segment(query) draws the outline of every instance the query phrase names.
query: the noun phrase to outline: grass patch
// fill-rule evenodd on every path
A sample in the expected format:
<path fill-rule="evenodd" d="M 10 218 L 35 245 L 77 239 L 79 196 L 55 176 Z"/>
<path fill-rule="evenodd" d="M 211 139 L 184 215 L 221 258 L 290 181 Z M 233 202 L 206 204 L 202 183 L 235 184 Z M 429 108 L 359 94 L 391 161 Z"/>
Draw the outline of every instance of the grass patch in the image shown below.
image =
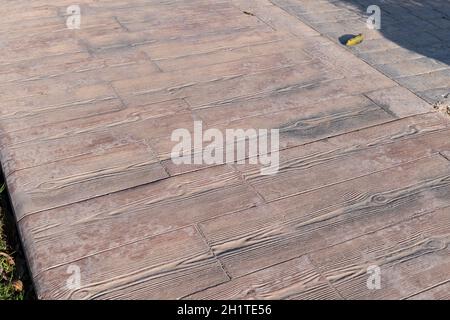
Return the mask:
<path fill-rule="evenodd" d="M 4 232 L 4 216 L 3 211 L 0 214 L 0 280 L 0 300 L 23 300 L 24 296 L 23 285 L 20 279 L 16 279 L 16 267 L 14 259 L 11 255 L 12 253 L 7 245 Z"/>
<path fill-rule="evenodd" d="M 27 291 L 24 288 L 23 280 L 26 276 L 26 268 L 23 264 L 22 259 L 17 257 L 21 255 L 12 246 L 14 233 L 10 231 L 7 214 L 6 188 L 0 179 L 0 300 L 24 300 L 27 295 Z M 17 242 L 15 247 L 18 247 Z"/>

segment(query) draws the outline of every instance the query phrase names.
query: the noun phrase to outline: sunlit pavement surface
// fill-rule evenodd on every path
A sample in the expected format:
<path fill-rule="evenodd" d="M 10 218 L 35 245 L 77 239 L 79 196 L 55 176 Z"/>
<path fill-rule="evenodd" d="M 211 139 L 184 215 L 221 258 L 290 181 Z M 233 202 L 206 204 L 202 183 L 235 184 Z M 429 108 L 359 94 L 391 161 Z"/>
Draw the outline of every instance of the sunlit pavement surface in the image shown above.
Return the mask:
<path fill-rule="evenodd" d="M 449 56 L 438 54 L 448 47 L 448 22 L 433 15 L 449 16 L 448 1 L 427 1 L 416 11 L 411 0 L 396 8 L 392 1 L 381 2 L 381 30 L 369 30 L 366 26 L 368 1 L 259 0 L 187 1 L 113 0 L 47 1 L 0 1 L 4 14 L 0 30 L 0 157 L 38 296 L 43 299 L 391 299 L 450 298 L 450 125 L 447 114 L 433 107 L 447 92 L 450 85 Z M 280 129 L 280 163 L 278 174 L 260 175 L 261 164 L 175 164 L 171 157 L 171 134 L 178 129 L 194 130 L 194 121 L 202 121 L 203 129 Z M 363 32 L 365 41 L 350 49 L 339 43 L 339 36 Z M 394 11 L 418 25 L 404 28 Z M 428 24 L 427 37 L 414 29 Z"/>

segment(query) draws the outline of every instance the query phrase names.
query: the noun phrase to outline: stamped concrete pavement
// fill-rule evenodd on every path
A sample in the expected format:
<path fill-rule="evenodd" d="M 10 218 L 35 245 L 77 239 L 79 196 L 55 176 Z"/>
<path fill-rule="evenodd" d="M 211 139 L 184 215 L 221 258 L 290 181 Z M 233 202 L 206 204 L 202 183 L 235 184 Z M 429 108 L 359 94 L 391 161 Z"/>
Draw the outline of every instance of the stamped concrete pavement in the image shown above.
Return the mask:
<path fill-rule="evenodd" d="M 225 299 L 380 299 L 447 298 L 450 275 L 450 160 L 449 119 L 424 100 L 422 93 L 444 87 L 446 67 L 438 60 L 434 77 L 415 90 L 402 78 L 415 77 L 430 64 L 425 56 L 395 60 L 396 56 L 408 51 L 392 42 L 388 61 L 381 57 L 372 66 L 360 58 L 368 47 L 385 41 L 382 33 L 350 52 L 322 28 L 345 32 L 329 22 L 337 16 L 359 15 L 358 11 L 347 11 L 344 2 L 306 1 L 228 0 L 215 1 L 109 0 L 78 0 L 81 11 L 81 29 L 67 29 L 68 9 L 73 1 L 0 1 L 8 15 L 0 22 L 2 53 L 0 60 L 0 158 L 37 293 L 41 299 L 184 299 L 216 298 Z M 280 129 L 280 167 L 277 175 L 260 175 L 260 165 L 231 163 L 212 165 L 176 165 L 171 158 L 173 130 L 184 128 L 192 132 L 195 121 L 202 121 L 204 128 Z M 367 285 L 370 270 L 378 270 L 382 286 L 376 289 Z M 400 65 L 414 59 L 414 69 Z"/>

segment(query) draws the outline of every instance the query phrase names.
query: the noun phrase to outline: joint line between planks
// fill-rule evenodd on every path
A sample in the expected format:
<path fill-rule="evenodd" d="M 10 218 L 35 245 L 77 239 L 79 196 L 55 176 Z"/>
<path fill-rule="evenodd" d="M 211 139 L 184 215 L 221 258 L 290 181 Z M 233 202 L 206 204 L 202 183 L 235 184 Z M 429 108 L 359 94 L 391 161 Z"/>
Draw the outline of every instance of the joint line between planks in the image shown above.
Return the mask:
<path fill-rule="evenodd" d="M 224 272 L 228 279 L 229 282 L 232 278 L 230 274 L 226 269 L 219 257 L 217 257 L 215 253 L 213 251 L 211 246 L 210 245 L 208 240 L 202 231 L 198 223 L 195 223 L 194 226 L 195 230 L 197 231 L 208 248 L 209 251 L 216 260 L 220 266 L 223 272 Z"/>
<path fill-rule="evenodd" d="M 324 276 L 320 269 L 309 255 L 310 254 L 306 254 L 306 256 L 308 260 L 315 269 L 318 274 L 325 280 L 330 287 L 341 299 L 342 300 L 347 300 L 340 292 L 331 282 L 328 278 Z"/>

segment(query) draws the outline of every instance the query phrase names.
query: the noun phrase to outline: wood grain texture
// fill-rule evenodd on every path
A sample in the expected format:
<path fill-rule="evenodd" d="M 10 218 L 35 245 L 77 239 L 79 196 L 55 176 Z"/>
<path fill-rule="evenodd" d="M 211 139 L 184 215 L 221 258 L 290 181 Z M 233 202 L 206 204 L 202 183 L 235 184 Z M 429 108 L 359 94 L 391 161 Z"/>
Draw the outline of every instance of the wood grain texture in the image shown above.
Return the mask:
<path fill-rule="evenodd" d="M 437 284 L 430 287 L 417 294 L 416 294 L 409 298 L 411 300 L 448 300 L 450 297 L 449 293 L 450 291 L 450 287 L 449 280 L 446 280 L 448 281 L 445 281 L 441 284 Z"/>
<path fill-rule="evenodd" d="M 449 204 L 448 197 L 450 190 L 448 183 L 449 163 L 440 156 L 434 156 L 355 179 L 322 188 L 309 192 L 270 203 L 276 210 L 269 211 L 259 225 L 240 223 L 244 220 L 257 219 L 260 215 L 259 210 L 253 209 L 233 214 L 229 216 L 216 218 L 201 224 L 201 228 L 209 241 L 213 251 L 222 262 L 232 277 L 245 275 L 265 267 L 360 236 L 391 224 L 412 218 L 416 214 Z"/>
<path fill-rule="evenodd" d="M 311 263 L 306 255 L 299 258 L 277 265 L 256 272 L 230 281 L 187 297 L 187 299 L 197 300 L 198 299 L 209 299 L 256 300 L 260 300 L 264 299 L 273 300 L 289 299 L 290 300 L 307 298 L 312 300 L 325 299 L 341 299 L 338 294 L 325 280 Z"/>
<path fill-rule="evenodd" d="M 110 149 L 124 145 L 139 143 L 149 151 L 148 159 L 154 158 L 155 153 L 146 141 L 162 137 L 170 141 L 171 132 L 180 127 L 190 127 L 193 122 L 192 114 L 187 108 L 184 102 L 180 100 L 176 100 L 157 104 L 153 104 L 143 107 L 129 108 L 115 112 L 79 119 L 26 129 L 0 136 L 1 141 L 5 146 L 9 145 L 8 150 L 3 153 L 2 161 L 7 175 L 14 171 L 52 163 L 57 161 L 85 155 L 101 154 L 106 152 Z"/>
<path fill-rule="evenodd" d="M 270 201 L 335 183 L 359 176 L 363 176 L 372 172 L 385 169 L 402 163 L 406 163 L 434 153 L 438 150 L 446 150 L 450 149 L 450 144 L 447 138 L 449 128 L 437 116 L 425 116 L 407 120 L 389 123 L 363 130 L 355 134 L 350 134 L 340 137 L 330 138 L 326 141 L 288 149 L 280 152 L 280 168 L 278 174 L 272 177 L 259 175 L 260 165 L 237 165 L 238 170 L 242 172 L 245 179 L 266 199 Z M 319 123 L 315 122 L 311 130 L 321 130 Z M 327 127 L 322 130 L 327 134 L 334 132 Z M 365 122 L 357 121 L 358 125 Z M 365 141 L 360 140 L 362 135 Z"/>
<path fill-rule="evenodd" d="M 24 213 L 30 213 L 50 209 L 134 187 L 166 178 L 168 174 L 158 160 L 145 143 L 132 143 L 125 145 L 111 148 L 100 154 L 89 154 L 80 156 L 41 166 L 17 171 L 10 175 L 10 189 L 17 194 L 13 202 L 18 210 Z"/>
<path fill-rule="evenodd" d="M 69 290 L 66 285 L 68 277 L 67 269 L 71 265 L 61 265 L 37 275 L 40 283 L 44 283 L 45 287 L 38 289 L 43 299 L 49 298 L 68 299 L 158 299 L 179 298 L 194 291 L 203 289 L 209 286 L 218 284 L 228 279 L 218 263 L 211 253 L 201 237 L 193 227 L 183 229 L 123 246 L 118 247 L 93 256 L 87 256 L 75 262 L 81 272 L 81 285 L 79 289 Z M 102 268 L 98 269 L 100 263 Z"/>
<path fill-rule="evenodd" d="M 327 79 L 334 76 L 319 71 L 319 64 L 308 66 L 305 62 L 305 55 L 298 56 L 277 54 L 253 57 L 236 61 L 195 68 L 190 72 L 180 70 L 164 73 L 154 76 L 113 82 L 113 86 L 127 104 L 131 103 L 135 104 L 145 100 L 146 103 L 163 101 L 178 98 L 186 98 L 194 108 L 209 103 L 225 100 L 225 91 L 223 97 L 215 98 L 213 94 L 220 94 L 219 87 L 225 90 L 225 86 L 231 90 L 226 97 L 230 99 L 244 94 L 235 90 L 242 89 L 240 83 L 247 84 L 253 88 L 254 94 L 259 94 L 294 84 L 302 85 L 302 79 L 306 84 L 318 79 Z M 308 73 L 301 77 L 299 73 L 303 70 Z M 301 65 L 297 68 L 304 68 L 299 70 L 294 67 L 297 62 Z M 306 78 L 311 73 L 311 79 Z M 208 99 L 208 94 L 212 95 Z"/>
<path fill-rule="evenodd" d="M 449 237 L 449 207 L 440 210 L 420 216 L 410 221 L 399 224 L 342 244 L 311 254 L 311 258 L 319 267 L 322 273 L 345 298 L 374 299 L 402 299 L 412 297 L 444 284 L 450 278 Z M 369 290 L 366 283 L 369 276 L 366 269 L 373 264 L 380 268 L 381 284 L 380 290 Z"/>
<path fill-rule="evenodd" d="M 30 236 L 27 240 L 27 245 L 36 253 L 30 261 L 32 270 L 40 270 L 53 267 L 56 261 L 74 261 L 86 255 L 91 255 L 122 244 L 135 242 L 140 239 L 159 234 L 217 216 L 255 206 L 262 201 L 253 190 L 244 184 L 233 170 L 225 165 L 159 181 L 139 187 L 77 203 L 72 205 L 23 216 L 19 216 L 21 229 Z M 52 257 L 45 255 L 50 249 Z"/>
<path fill-rule="evenodd" d="M 211 129 L 218 129 L 224 133 L 229 129 L 279 129 L 280 134 L 279 143 L 282 149 L 294 147 L 350 131 L 360 129 L 393 120 L 393 117 L 364 97 L 348 97 L 323 101 L 319 111 L 315 104 L 303 106 L 302 103 L 297 104 L 298 94 L 289 95 L 277 95 L 269 99 L 263 98 L 250 101 L 245 105 L 250 106 L 251 110 L 238 108 L 243 103 L 239 103 L 230 110 L 229 105 L 223 110 L 219 107 L 194 110 L 195 117 L 204 121 L 204 130 Z M 169 159 L 173 145 L 170 141 L 158 139 L 152 139 L 152 145 L 161 159 Z M 272 109 L 287 109 L 279 112 L 269 112 L 263 108 Z M 199 150 L 192 150 L 193 154 Z M 226 140 L 225 145 L 230 144 Z M 192 125 L 189 129 L 193 129 Z"/>
<path fill-rule="evenodd" d="M 336 22 L 346 18 L 343 27 L 354 26 L 354 15 L 327 1 L 298 0 L 193 0 L 187 1 L 139 0 L 79 0 L 82 12 L 81 29 L 68 30 L 66 8 L 74 3 L 70 0 L 0 1 L 6 13 L 0 23 L 2 53 L 0 60 L 0 157 L 28 261 L 39 299 L 335 299 L 372 298 L 399 299 L 448 298 L 449 263 L 448 253 L 450 190 L 450 129 L 448 120 L 406 89 L 321 34 L 339 27 Z M 202 121 L 204 129 L 280 129 L 280 171 L 275 175 L 261 177 L 259 165 L 218 164 L 176 165 L 171 159 L 171 134 L 176 128 L 193 132 L 194 121 Z M 386 45 L 391 71 L 405 69 L 408 63 L 398 64 L 401 50 L 373 32 L 362 55 L 380 61 L 376 51 Z M 437 69 L 430 75 L 402 78 L 403 83 L 433 95 L 447 82 L 447 73 Z M 372 293 L 365 288 L 367 264 L 379 264 L 383 273 L 382 290 Z M 74 268 L 80 271 L 80 287 L 68 286 Z M 319 33 L 298 19 L 299 15 L 318 25 Z"/>

